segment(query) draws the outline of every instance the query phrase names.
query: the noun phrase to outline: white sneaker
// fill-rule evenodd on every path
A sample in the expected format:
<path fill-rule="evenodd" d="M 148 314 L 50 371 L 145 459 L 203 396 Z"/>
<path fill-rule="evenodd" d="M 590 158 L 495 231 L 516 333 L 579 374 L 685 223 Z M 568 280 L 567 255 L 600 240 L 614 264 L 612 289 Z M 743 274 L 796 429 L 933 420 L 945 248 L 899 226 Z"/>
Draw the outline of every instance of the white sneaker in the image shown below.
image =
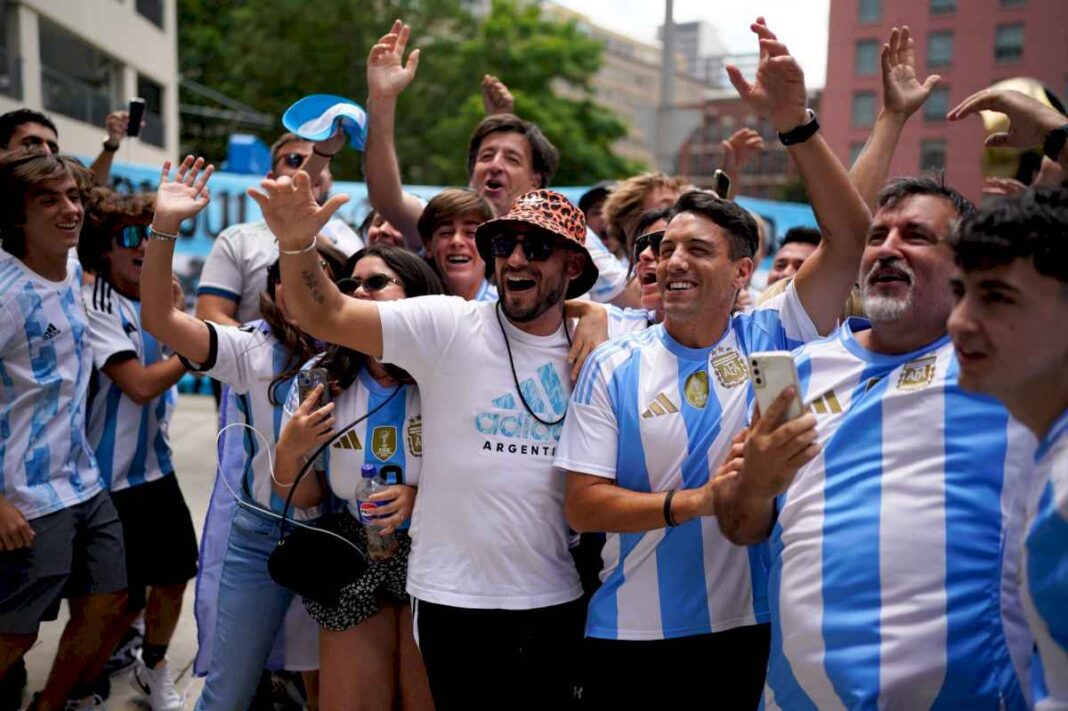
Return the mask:
<path fill-rule="evenodd" d="M 134 669 L 132 680 L 132 685 L 146 695 L 153 711 L 181 711 L 184 707 L 184 701 L 174 685 L 166 659 L 157 668 L 151 669 L 139 662 Z"/>

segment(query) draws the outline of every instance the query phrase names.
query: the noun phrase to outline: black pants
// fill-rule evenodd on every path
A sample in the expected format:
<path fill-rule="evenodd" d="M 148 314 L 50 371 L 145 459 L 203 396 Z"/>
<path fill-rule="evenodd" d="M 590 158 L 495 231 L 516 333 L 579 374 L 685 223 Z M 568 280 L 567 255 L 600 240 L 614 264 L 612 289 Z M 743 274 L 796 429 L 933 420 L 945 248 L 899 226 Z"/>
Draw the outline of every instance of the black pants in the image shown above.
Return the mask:
<path fill-rule="evenodd" d="M 492 709 L 566 709 L 573 704 L 585 611 L 580 600 L 533 610 L 466 609 L 416 601 L 416 623 L 419 643 L 437 711 Z"/>
<path fill-rule="evenodd" d="M 667 709 L 703 708 L 721 711 L 752 711 L 758 708 L 764 684 L 770 645 L 770 625 L 763 624 L 732 629 L 718 633 L 671 639 L 647 641 L 624 641 L 586 638 L 583 656 L 583 706 L 592 709 L 660 708 Z"/>

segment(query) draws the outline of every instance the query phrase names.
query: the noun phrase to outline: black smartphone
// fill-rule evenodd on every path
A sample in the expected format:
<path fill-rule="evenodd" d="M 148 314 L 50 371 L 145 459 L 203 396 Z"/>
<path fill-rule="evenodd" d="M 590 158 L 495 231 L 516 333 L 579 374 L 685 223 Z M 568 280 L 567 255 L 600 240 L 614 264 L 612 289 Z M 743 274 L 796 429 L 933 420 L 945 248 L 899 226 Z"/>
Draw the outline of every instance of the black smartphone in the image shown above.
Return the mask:
<path fill-rule="evenodd" d="M 714 173 L 713 178 L 712 189 L 718 197 L 725 200 L 729 198 L 731 184 L 731 180 L 727 173 L 718 168 Z"/>
<path fill-rule="evenodd" d="M 127 136 L 132 137 L 136 137 L 139 135 L 146 106 L 145 100 L 140 97 L 135 97 L 130 99 L 128 108 L 129 118 L 127 132 Z"/>
<path fill-rule="evenodd" d="M 317 386 L 323 385 L 322 391 L 315 409 L 322 407 L 331 402 L 331 395 L 330 386 L 326 369 L 317 367 L 299 371 L 296 377 L 298 392 L 299 402 L 303 403 Z M 313 468 L 319 471 L 325 470 L 326 464 L 326 452 L 325 451 L 318 458 Z"/>

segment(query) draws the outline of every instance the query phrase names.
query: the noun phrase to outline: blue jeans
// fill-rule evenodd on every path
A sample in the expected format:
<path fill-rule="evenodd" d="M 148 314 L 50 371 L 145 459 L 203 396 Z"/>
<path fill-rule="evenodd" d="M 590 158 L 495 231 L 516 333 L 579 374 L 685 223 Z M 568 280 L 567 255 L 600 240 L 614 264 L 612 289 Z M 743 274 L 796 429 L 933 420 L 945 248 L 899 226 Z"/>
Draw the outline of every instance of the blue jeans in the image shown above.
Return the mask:
<path fill-rule="evenodd" d="M 268 573 L 267 562 L 278 540 L 278 521 L 238 506 L 234 516 L 219 585 L 217 619 L 210 667 L 201 696 L 196 706 L 197 711 L 229 711 L 248 708 L 255 694 L 261 674 L 267 663 L 274 643 L 295 593 L 276 584 Z"/>

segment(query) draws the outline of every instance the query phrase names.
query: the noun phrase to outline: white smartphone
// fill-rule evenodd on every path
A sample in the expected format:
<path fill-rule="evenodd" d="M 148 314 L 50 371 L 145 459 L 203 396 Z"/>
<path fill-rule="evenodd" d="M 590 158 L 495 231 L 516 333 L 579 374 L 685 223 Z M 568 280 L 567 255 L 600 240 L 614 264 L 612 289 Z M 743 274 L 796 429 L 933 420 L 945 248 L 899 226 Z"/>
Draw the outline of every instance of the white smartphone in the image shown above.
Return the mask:
<path fill-rule="evenodd" d="M 792 386 L 796 393 L 785 414 L 783 422 L 798 417 L 804 412 L 797 372 L 793 359 L 788 351 L 768 351 L 749 354 L 749 363 L 756 400 L 762 413 L 766 413 L 777 398 L 786 388 Z"/>

